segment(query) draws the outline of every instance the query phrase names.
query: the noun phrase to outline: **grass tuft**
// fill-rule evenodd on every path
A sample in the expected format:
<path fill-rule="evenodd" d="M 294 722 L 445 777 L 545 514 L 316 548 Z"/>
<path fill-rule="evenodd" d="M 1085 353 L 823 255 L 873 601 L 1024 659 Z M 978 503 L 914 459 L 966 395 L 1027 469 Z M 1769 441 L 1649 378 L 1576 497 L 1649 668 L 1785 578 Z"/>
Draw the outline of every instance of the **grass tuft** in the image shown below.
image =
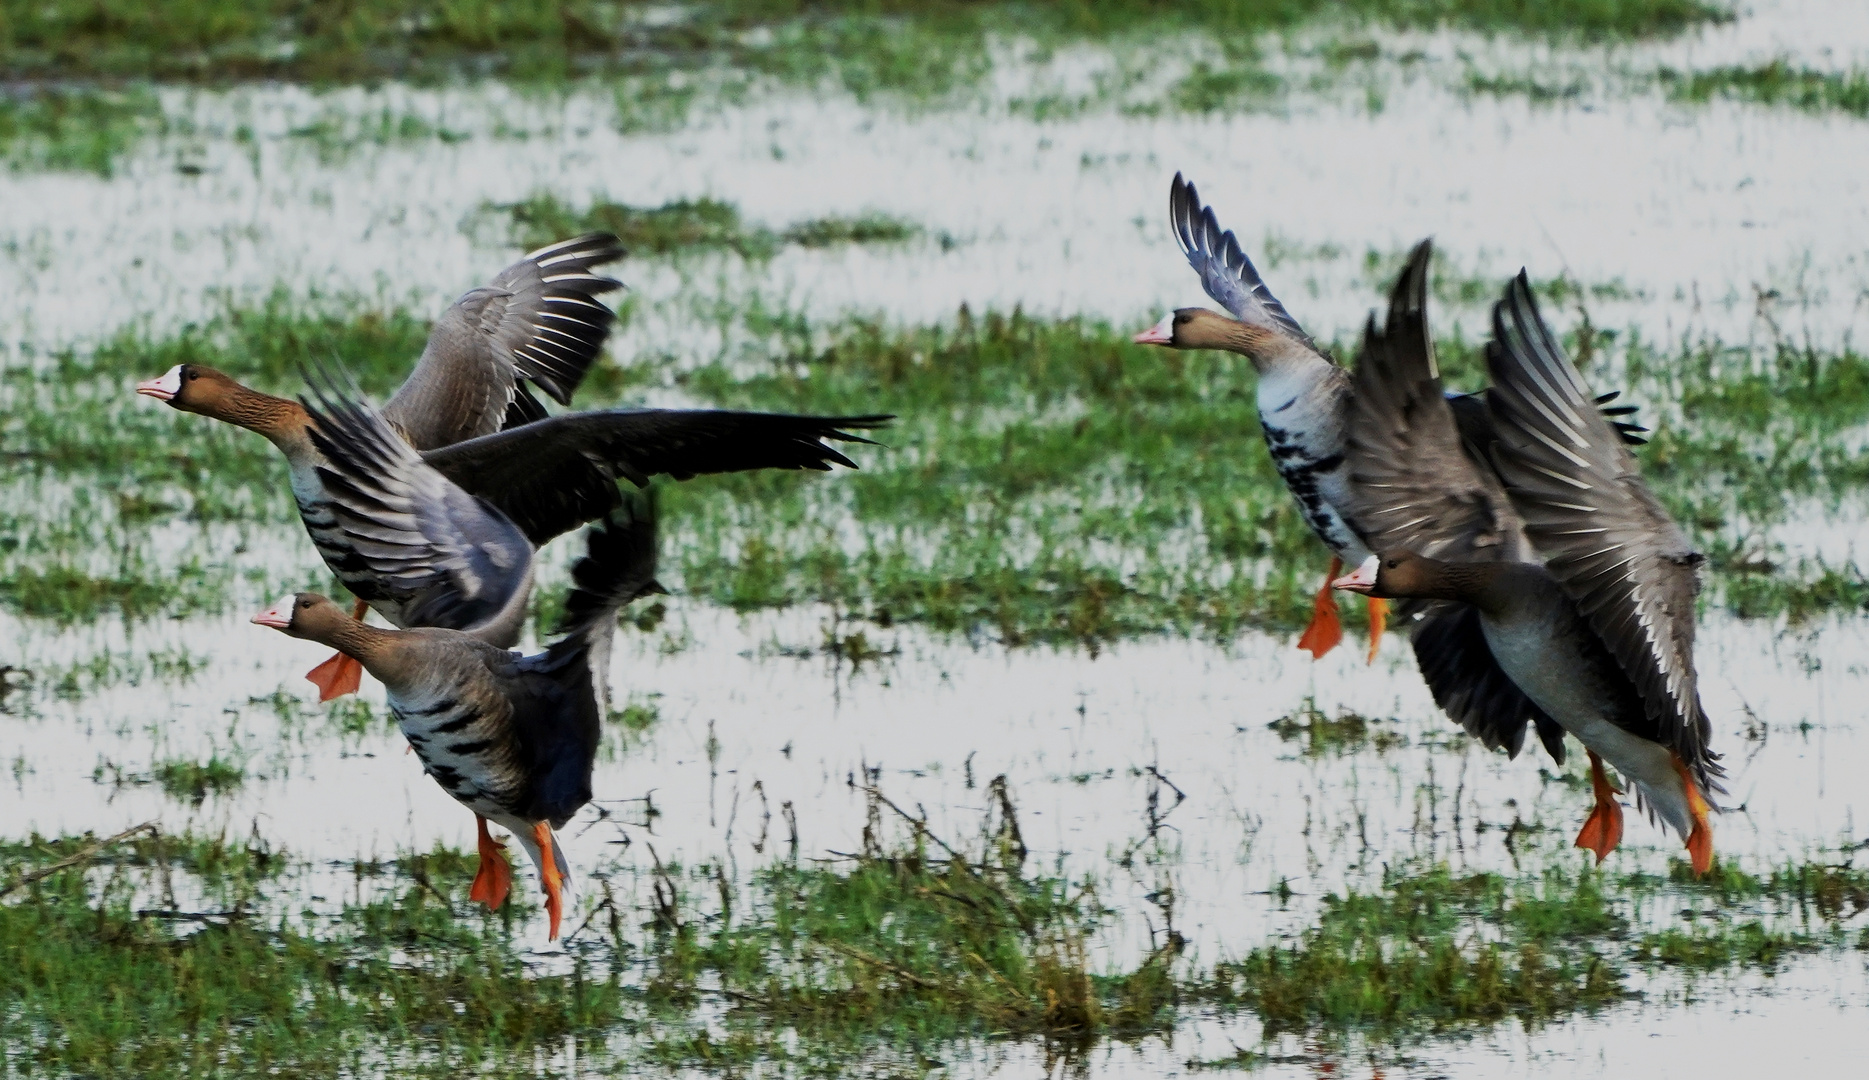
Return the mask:
<path fill-rule="evenodd" d="M 652 209 L 600 201 L 580 211 L 544 192 L 518 203 L 483 206 L 478 215 L 509 217 L 513 243 L 532 248 L 587 231 L 613 232 L 633 255 L 677 255 L 728 250 L 750 259 L 769 259 L 785 246 L 823 248 L 841 245 L 902 243 L 920 236 L 920 228 L 901 219 L 874 213 L 851 217 L 835 216 L 802 221 L 777 231 L 744 222 L 736 206 L 707 197 L 674 200 Z"/>

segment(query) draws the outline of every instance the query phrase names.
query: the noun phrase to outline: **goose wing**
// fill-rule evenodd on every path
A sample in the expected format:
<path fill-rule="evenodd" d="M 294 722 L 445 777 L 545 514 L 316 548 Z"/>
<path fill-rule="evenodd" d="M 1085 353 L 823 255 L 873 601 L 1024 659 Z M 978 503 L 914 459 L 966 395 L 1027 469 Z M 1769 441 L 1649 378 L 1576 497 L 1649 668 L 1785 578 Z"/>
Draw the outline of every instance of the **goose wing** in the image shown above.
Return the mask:
<path fill-rule="evenodd" d="M 618 259 L 625 253 L 614 235 L 597 233 L 554 244 L 527 254 L 484 285 L 468 291 L 438 319 L 414 371 L 381 412 L 418 449 L 429 449 L 500 430 L 504 425 L 543 414 L 521 380 L 534 384 L 564 405 L 602 351 L 615 315 L 596 297 L 622 287 L 619 281 L 593 273 L 593 267 Z"/>
<path fill-rule="evenodd" d="M 1708 748 L 1710 725 L 1699 700 L 1693 654 L 1700 554 L 1642 480 L 1634 457 L 1608 422 L 1541 315 L 1523 271 L 1494 308 L 1494 338 L 1486 352 L 1493 385 L 1487 399 L 1497 427 L 1496 464 L 1533 545 L 1640 693 L 1651 730 L 1640 733 L 1673 749 L 1705 785 L 1721 772 Z"/>
<path fill-rule="evenodd" d="M 1200 277 L 1206 293 L 1241 321 L 1257 326 L 1273 328 L 1322 355 L 1313 341 L 1273 294 L 1239 244 L 1232 230 L 1222 230 L 1212 209 L 1202 204 L 1195 186 L 1177 173 L 1171 185 L 1170 211 L 1171 229 L 1185 257 Z"/>
<path fill-rule="evenodd" d="M 318 468 L 348 551 L 342 562 L 348 585 L 366 600 L 387 600 L 399 603 L 404 626 L 434 626 L 474 633 L 500 645 L 510 644 L 532 580 L 533 549 L 523 533 L 498 510 L 466 492 L 420 458 L 376 410 L 328 378 L 311 380 L 312 391 L 302 400 L 313 421 L 312 441 L 327 461 Z"/>
<path fill-rule="evenodd" d="M 657 474 L 684 480 L 698 475 L 769 468 L 827 470 L 834 465 L 857 467 L 832 442 L 873 444 L 853 431 L 872 430 L 887 424 L 893 416 L 810 416 L 736 411 L 641 409 L 570 413 L 423 453 L 428 465 L 506 513 L 537 545 L 604 515 L 619 504 L 615 479 L 626 478 L 640 486 Z"/>
<path fill-rule="evenodd" d="M 1413 249 L 1391 293 L 1386 321 L 1380 328 L 1372 315 L 1366 326 L 1362 352 L 1354 373 L 1347 442 L 1353 494 L 1352 520 L 1371 551 L 1411 550 L 1443 561 L 1469 563 L 1524 558 L 1525 544 L 1518 520 L 1496 478 L 1464 449 L 1462 430 L 1440 380 L 1425 311 L 1432 244 L 1425 239 Z M 1407 601 L 1398 606 L 1398 615 L 1415 621 L 1411 637 L 1418 665 L 1438 705 L 1456 722 L 1490 749 L 1504 748 L 1513 758 L 1522 749 L 1527 722 L 1536 726 L 1555 760 L 1563 761 L 1562 731 L 1499 669 L 1470 606 L 1440 602 Z"/>

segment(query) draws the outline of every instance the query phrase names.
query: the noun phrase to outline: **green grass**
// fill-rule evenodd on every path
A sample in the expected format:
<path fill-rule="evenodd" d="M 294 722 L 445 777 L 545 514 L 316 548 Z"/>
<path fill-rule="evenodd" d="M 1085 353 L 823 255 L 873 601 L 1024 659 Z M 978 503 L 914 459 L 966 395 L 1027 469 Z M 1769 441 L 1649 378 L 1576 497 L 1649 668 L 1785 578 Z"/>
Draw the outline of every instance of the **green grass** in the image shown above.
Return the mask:
<path fill-rule="evenodd" d="M 184 759 L 173 759 L 157 763 L 153 773 L 154 779 L 171 798 L 199 805 L 210 795 L 223 796 L 238 790 L 246 780 L 243 765 L 223 759 L 217 753 L 204 762 L 196 762 Z"/>
<path fill-rule="evenodd" d="M 1243 40 L 1316 22 L 1406 27 L 1442 26 L 1540 36 L 1626 39 L 1671 34 L 1734 17 L 1729 5 L 1690 0 L 1347 0 L 1311 4 L 1294 0 L 1115 0 L 1094 4 L 1063 0 L 979 4 L 952 0 L 761 0 L 753 3 L 699 2 L 679 6 L 673 19 L 652 17 L 652 5 L 621 0 L 459 0 L 361 0 L 338 7 L 270 1 L 164 0 L 145 4 L 128 0 L 7 0 L 0 4 L 0 70 L 10 79 L 149 79 L 210 82 L 279 78 L 328 83 L 489 72 L 523 80 L 557 80 L 592 71 L 633 74 L 722 63 L 785 77 L 815 80 L 830 75 L 858 93 L 898 87 L 938 90 L 983 71 L 987 34 L 1022 34 L 1052 43 L 1195 32 Z"/>
<path fill-rule="evenodd" d="M 1782 57 L 1761 65 L 1729 66 L 1686 72 L 1664 69 L 1659 74 L 1659 82 L 1672 100 L 1700 104 L 1720 97 L 1773 106 L 1787 106 L 1809 112 L 1841 112 L 1858 118 L 1869 117 L 1869 74 L 1859 71 L 1825 72 L 1795 65 Z"/>
<path fill-rule="evenodd" d="M 769 258 L 787 245 L 819 249 L 838 245 L 903 243 L 922 233 L 916 225 L 887 215 L 835 216 L 801 221 L 777 230 L 743 221 L 737 206 L 708 197 L 674 200 L 657 207 L 636 207 L 599 200 L 580 211 L 549 194 L 541 193 L 519 203 L 483 206 L 479 215 L 509 218 L 511 242 L 530 249 L 591 230 L 615 233 L 632 255 L 677 255 L 711 251 L 731 251 L 747 258 Z"/>
<path fill-rule="evenodd" d="M 736 1074 L 766 1067 L 812 1077 L 928 1064 L 982 1040 L 1034 1042 L 1074 1059 L 1110 1039 L 1165 1035 L 1188 1017 L 1249 1013 L 1265 1023 L 1268 1042 L 1287 1032 L 1331 1043 L 1355 1034 L 1385 1054 L 1509 1020 L 1531 1025 L 1618 1006 L 1635 973 L 1697 975 L 1774 969 L 1794 954 L 1840 954 L 1861 940 L 1853 921 L 1869 903 L 1869 873 L 1829 862 L 1790 862 L 1758 875 L 1722 866 L 1706 880 L 1552 869 L 1512 878 L 1429 865 L 1390 868 L 1375 889 L 1325 896 L 1314 917 L 1266 941 L 1240 942 L 1237 957 L 1199 963 L 1170 932 L 1158 950 L 1118 964 L 1092 959 L 1106 912 L 1095 888 L 1030 868 L 1011 810 L 988 815 L 971 850 L 959 850 L 876 799 L 860 851 L 824 860 L 777 859 L 738 879 L 719 866 L 664 866 L 651 855 L 634 874 L 612 868 L 585 877 L 596 907 L 569 920 L 568 958 L 542 970 L 526 962 L 524 941 L 540 919 L 520 893 L 497 916 L 464 899 L 476 859 L 445 847 L 341 867 L 344 900 L 323 901 L 331 872 L 266 848 L 212 837 L 139 835 L 29 884 L 21 876 L 82 852 L 90 837 L 0 842 L 0 944 L 11 961 L 0 968 L 0 1049 L 27 1074 L 168 1075 L 215 1067 L 217 1076 L 354 1074 L 391 1051 L 402 1075 L 457 1075 L 460 1069 L 512 1070 L 575 1039 L 591 1068 L 691 1068 Z"/>
<path fill-rule="evenodd" d="M 142 91 L 116 92 L 91 89 L 45 88 L 22 94 L 0 93 L 0 159 L 15 171 L 55 171 L 91 173 L 109 179 L 123 155 L 143 135 L 159 126 L 162 114 L 153 95 Z"/>
<path fill-rule="evenodd" d="M 689 597 L 745 611 L 820 602 L 877 627 L 909 622 L 1016 646 L 1045 643 L 1088 646 L 1159 633 L 1226 639 L 1249 628 L 1296 633 L 1325 560 L 1270 466 L 1258 433 L 1250 366 L 1232 357 L 1160 351 L 1128 343 L 1129 326 L 963 310 L 942 325 L 895 327 L 856 317 L 819 324 L 754 297 L 743 306 L 696 309 L 728 345 L 710 356 L 639 355 L 625 366 L 601 364 L 578 398 L 580 408 L 665 395 L 726 407 L 833 413 L 901 412 L 879 447 L 852 447 L 860 473 L 714 476 L 668 489 L 663 580 Z M 182 361 L 208 362 L 275 392 L 294 393 L 301 360 L 340 357 L 379 401 L 404 378 L 428 327 L 416 313 L 337 299 L 276 296 L 158 338 L 130 327 L 93 352 L 50 359 L 45 372 L 0 371 L 0 451 L 12 459 L 0 520 L 0 602 L 25 615 L 72 624 L 112 610 L 137 619 L 261 602 L 293 588 L 333 586 L 299 535 L 282 464 L 255 436 L 133 396 L 129 385 Z M 1850 434 L 1869 418 L 1869 360 L 1850 351 L 1822 355 L 1786 346 L 1762 356 L 1712 341 L 1660 352 L 1637 337 L 1590 330 L 1605 386 L 1622 388 L 1654 432 L 1640 455 L 1648 476 L 1711 559 L 1708 600 L 1745 617 L 1812 617 L 1869 604 L 1869 586 L 1854 569 L 1786 558 L 1781 524 L 1812 507 L 1855 507 L 1868 476 Z M 1439 355 L 1453 386 L 1478 386 L 1475 344 L 1447 336 Z M 1546 295 L 1617 299 L 1627 292 L 1614 283 L 1586 288 L 1547 282 Z M 180 529 L 191 538 L 178 555 L 154 542 Z M 1437 288 L 1464 303 L 1469 282 L 1456 276 Z"/>
<path fill-rule="evenodd" d="M 618 1020 L 622 995 L 614 980 L 591 978 L 581 961 L 566 975 L 531 975 L 507 926 L 497 919 L 463 921 L 452 913 L 468 883 L 458 866 L 414 859 L 376 887 L 377 896 L 323 917 L 271 899 L 287 861 L 269 851 L 189 838 L 139 838 L 96 861 L 111 872 L 95 876 L 71 869 L 32 885 L 0 907 L 0 941 L 9 959 L 0 969 L 0 1043 L 13 1066 L 33 1075 L 346 1075 L 372 1071 L 388 1052 L 398 1063 L 398 1075 L 452 1075 L 487 1063 L 528 1061 L 536 1050 L 557 1051 L 568 1033 L 600 1028 Z M 23 867 L 49 862 L 82 846 L 79 840 L 31 841 L 5 850 L 6 861 Z M 174 911 L 164 885 L 201 888 L 203 907 Z"/>
<path fill-rule="evenodd" d="M 1608 903 L 1594 875 L 1548 877 L 1535 892 L 1488 873 L 1457 877 L 1442 867 L 1417 875 L 1392 875 L 1380 893 L 1326 897 L 1320 921 L 1287 945 L 1268 945 L 1216 968 L 1204 993 L 1214 1001 L 1252 1008 L 1273 1031 L 1356 1028 L 1432 1030 L 1491 1023 L 1514 1016 L 1531 1021 L 1602 1008 L 1623 999 L 1622 970 L 1605 938 L 1621 932 L 1625 921 Z"/>

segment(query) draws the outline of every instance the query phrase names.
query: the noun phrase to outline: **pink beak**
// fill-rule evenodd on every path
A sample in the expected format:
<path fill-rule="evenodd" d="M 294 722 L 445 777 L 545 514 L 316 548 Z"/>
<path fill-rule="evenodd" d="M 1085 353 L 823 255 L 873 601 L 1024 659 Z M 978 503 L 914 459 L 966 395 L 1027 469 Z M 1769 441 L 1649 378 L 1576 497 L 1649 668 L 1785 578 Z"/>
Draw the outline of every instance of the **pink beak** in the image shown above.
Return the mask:
<path fill-rule="evenodd" d="M 1149 329 L 1135 335 L 1132 340 L 1139 344 L 1149 344 L 1165 346 L 1171 345 L 1173 341 L 1173 314 L 1170 313 Z"/>
<path fill-rule="evenodd" d="M 249 621 L 255 624 L 282 630 L 289 629 L 292 623 L 293 609 L 297 595 L 288 595 L 277 602 L 271 607 L 253 616 Z"/>
<path fill-rule="evenodd" d="M 1368 558 L 1353 572 L 1332 581 L 1331 586 L 1335 589 L 1359 593 L 1370 593 L 1376 586 L 1380 561 L 1378 556 L 1373 555 Z"/>
<path fill-rule="evenodd" d="M 174 399 L 179 393 L 181 386 L 181 366 L 177 365 L 160 377 L 139 383 L 134 390 L 137 394 L 152 397 L 166 402 Z"/>

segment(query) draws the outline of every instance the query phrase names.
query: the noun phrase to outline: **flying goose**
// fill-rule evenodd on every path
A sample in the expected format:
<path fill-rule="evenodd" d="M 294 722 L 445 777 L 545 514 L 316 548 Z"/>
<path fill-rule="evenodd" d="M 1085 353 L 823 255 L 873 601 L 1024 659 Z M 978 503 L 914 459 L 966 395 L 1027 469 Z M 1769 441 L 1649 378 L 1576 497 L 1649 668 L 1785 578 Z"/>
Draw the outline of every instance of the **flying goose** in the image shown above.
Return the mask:
<path fill-rule="evenodd" d="M 1698 697 L 1692 647 L 1700 555 L 1642 481 L 1619 426 L 1604 416 L 1543 319 L 1523 271 L 1493 310 L 1494 336 L 1485 353 L 1493 385 L 1484 398 L 1491 427 L 1463 431 L 1440 383 L 1425 319 L 1427 247 L 1423 244 L 1395 289 L 1385 329 L 1370 318 L 1355 383 L 1347 454 L 1356 498 L 1350 510 L 1374 553 L 1335 587 L 1420 608 L 1413 636 L 1418 663 L 1439 705 L 1486 745 L 1517 754 L 1529 722 L 1555 760 L 1564 761 L 1563 735 L 1578 737 L 1590 756 L 1595 806 L 1575 842 L 1603 859 L 1621 841 L 1623 817 L 1605 762 L 1635 786 L 1640 802 L 1682 837 L 1697 875 L 1712 861 L 1711 797 L 1723 772 L 1709 746 L 1710 725 Z"/>

